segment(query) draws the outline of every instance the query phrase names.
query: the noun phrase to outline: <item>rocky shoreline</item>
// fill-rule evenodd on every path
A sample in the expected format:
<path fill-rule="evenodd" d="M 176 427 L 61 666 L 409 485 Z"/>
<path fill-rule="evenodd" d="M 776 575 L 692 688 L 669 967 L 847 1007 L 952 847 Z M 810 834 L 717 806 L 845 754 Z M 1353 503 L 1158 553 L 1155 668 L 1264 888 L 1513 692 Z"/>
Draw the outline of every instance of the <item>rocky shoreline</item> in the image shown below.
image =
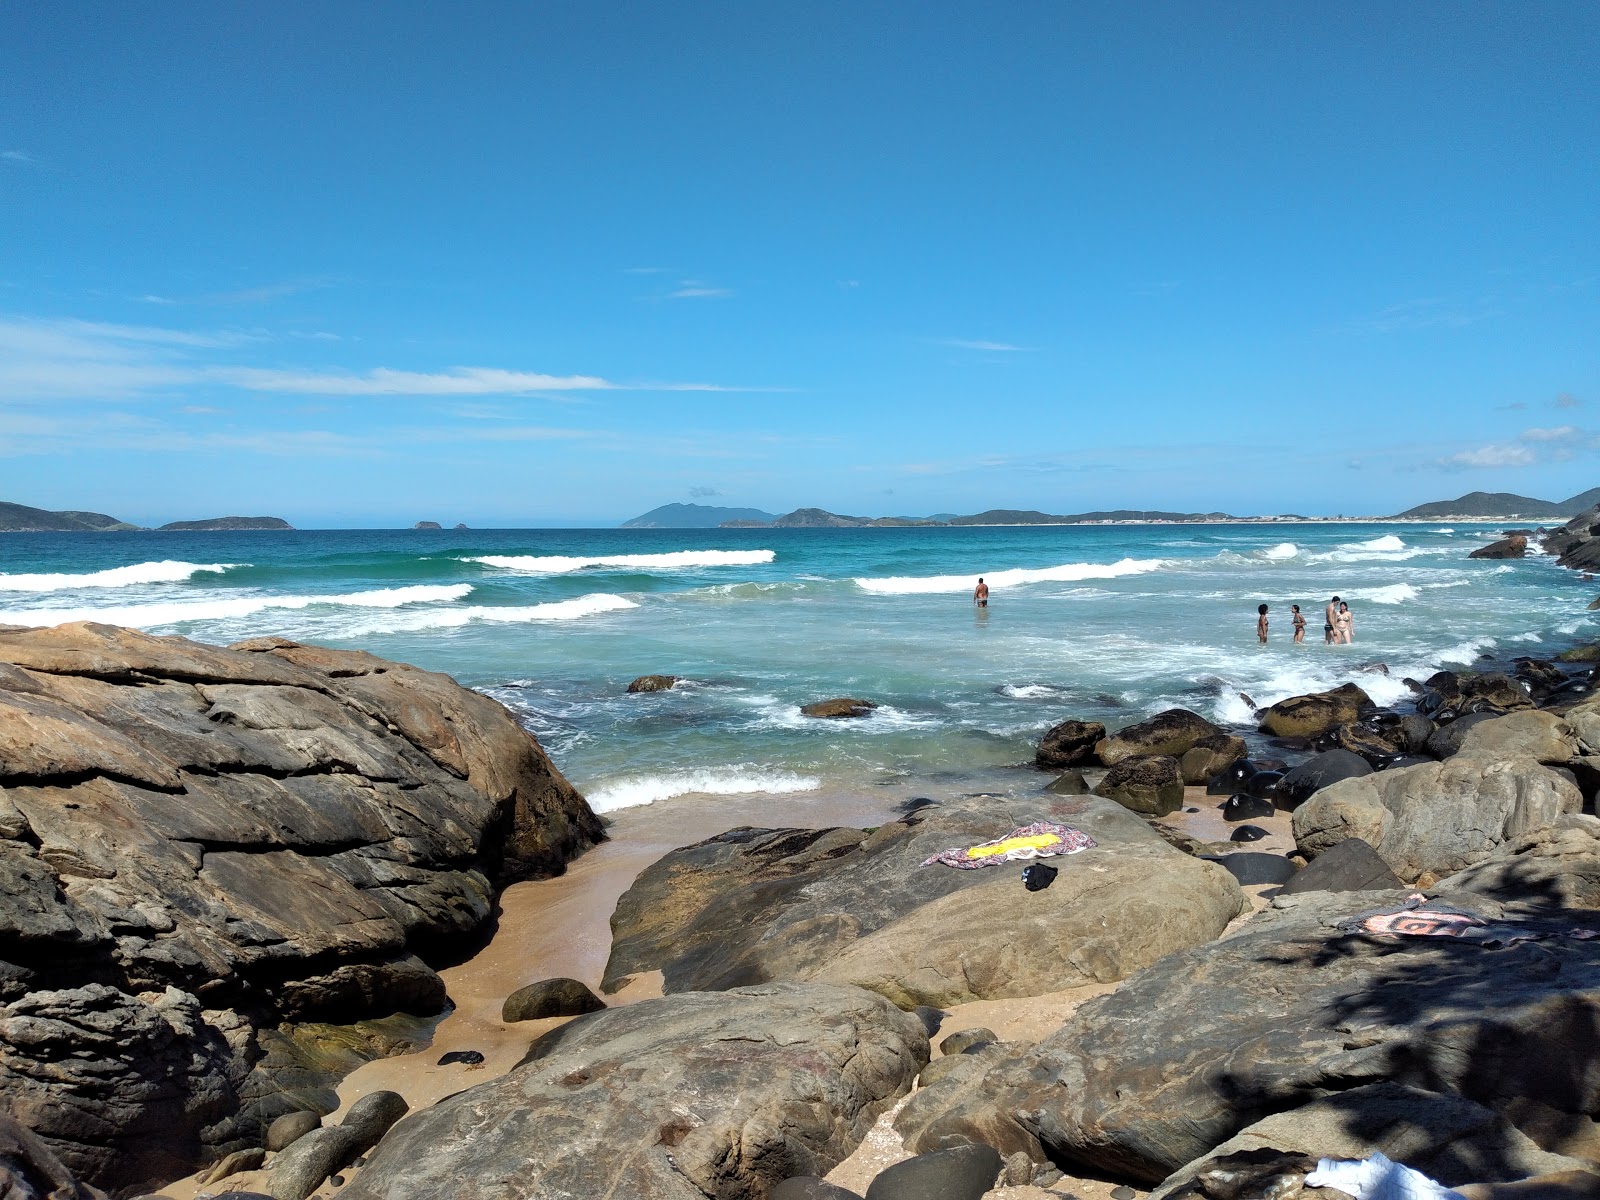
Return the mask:
<path fill-rule="evenodd" d="M 1552 1197 L 1600 1191 L 1600 818 L 1600 712 L 1589 649 L 1414 680 L 1414 706 L 1379 711 L 1356 681 L 1259 710 L 1257 729 L 1227 730 L 1179 708 L 1119 730 L 1065 721 L 1040 740 L 1037 791 L 943 799 L 839 797 L 819 828 L 728 827 L 731 804 L 628 813 L 604 836 L 594 815 L 503 708 L 436 675 L 365 656 L 263 638 L 225 650 L 97 626 L 0 631 L 0 971 L 0 1108 L 40 1137 L 0 1128 L 0 1176 L 18 1197 L 161 1190 L 174 1200 L 243 1189 L 275 1198 L 747 1197 L 1106 1196 L 1112 1186 L 1213 1200 L 1293 1197 L 1317 1159 L 1385 1153 L 1481 1200 L 1529 1178 Z M 521 986 L 568 975 L 600 992 L 602 1011 L 519 1022 L 501 1003 Z M 1600 521 L 1592 511 L 1553 536 L 1576 566 Z M 1065 829 L 1074 853 L 1028 857 Z M 998 865 L 956 869 L 987 853 L 1016 854 Z"/>

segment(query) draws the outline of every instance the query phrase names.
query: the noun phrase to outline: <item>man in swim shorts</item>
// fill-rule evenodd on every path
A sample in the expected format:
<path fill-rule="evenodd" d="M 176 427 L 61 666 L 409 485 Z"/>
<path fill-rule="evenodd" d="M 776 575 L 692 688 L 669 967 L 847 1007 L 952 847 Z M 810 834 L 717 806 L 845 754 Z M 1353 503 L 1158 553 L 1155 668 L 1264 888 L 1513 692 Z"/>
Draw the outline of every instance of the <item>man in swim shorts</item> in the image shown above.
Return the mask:
<path fill-rule="evenodd" d="M 1325 608 L 1325 644 L 1333 644 L 1336 640 L 1336 628 L 1340 599 L 1336 594 Z"/>
<path fill-rule="evenodd" d="M 988 603 L 989 589 L 981 576 L 977 582 L 973 595 L 973 601 L 974 605 L 980 608 L 986 608 Z"/>

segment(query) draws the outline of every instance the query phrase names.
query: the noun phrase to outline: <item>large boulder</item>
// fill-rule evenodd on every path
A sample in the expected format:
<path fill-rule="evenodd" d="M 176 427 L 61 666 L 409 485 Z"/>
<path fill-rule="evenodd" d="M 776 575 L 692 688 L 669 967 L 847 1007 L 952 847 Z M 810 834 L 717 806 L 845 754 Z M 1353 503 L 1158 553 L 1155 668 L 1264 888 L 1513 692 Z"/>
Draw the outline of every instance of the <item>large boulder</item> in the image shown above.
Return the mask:
<path fill-rule="evenodd" d="M 1528 709 L 1472 724 L 1461 737 L 1458 753 L 1503 758 L 1526 758 L 1548 765 L 1563 765 L 1579 753 L 1578 741 L 1572 726 L 1556 714 Z"/>
<path fill-rule="evenodd" d="M 14 1120 L 0 1115 L 0 1195 L 7 1200 L 105 1200 L 105 1193 L 74 1179 L 71 1173 L 43 1140 Z"/>
<path fill-rule="evenodd" d="M 803 716 L 821 719 L 847 719 L 868 717 L 878 706 L 876 702 L 855 698 L 834 698 L 801 706 L 800 711 Z"/>
<path fill-rule="evenodd" d="M 656 674 L 651 674 L 635 678 L 627 686 L 625 690 L 630 694 L 650 693 L 660 691 L 670 690 L 680 681 L 680 677 L 674 675 Z"/>
<path fill-rule="evenodd" d="M 1220 727 L 1190 710 L 1177 708 L 1161 712 L 1146 720 L 1123 728 L 1101 740 L 1095 747 L 1096 756 L 1103 765 L 1112 766 L 1126 758 L 1138 756 L 1165 756 L 1178 758 L 1203 740 L 1226 734 Z"/>
<path fill-rule="evenodd" d="M 1248 748 L 1242 738 L 1227 734 L 1214 734 L 1201 739 L 1180 757 L 1179 764 L 1185 785 L 1204 785 L 1216 775 L 1246 758 Z"/>
<path fill-rule="evenodd" d="M 1424 875 L 1440 878 L 1488 857 L 1502 844 L 1580 810 L 1583 800 L 1576 785 L 1531 759 L 1459 755 L 1445 761 L 1391 770 L 1337 783 L 1317 793 L 1293 813 L 1293 829 L 1300 852 L 1312 858 L 1347 837 L 1358 837 L 1372 846 L 1402 880 L 1415 881 Z"/>
<path fill-rule="evenodd" d="M 536 1041 L 525 1059 L 507 1075 L 447 1098 L 398 1125 L 371 1154 L 359 1176 L 339 1193 L 350 1200 L 556 1200 L 593 1196 L 678 1200 L 765 1195 L 778 1181 L 797 1175 L 822 1176 L 854 1149 L 881 1111 L 908 1090 L 930 1053 L 920 1020 L 861 989 L 812 983 L 775 983 L 719 993 L 694 993 L 652 1000 L 579 1018 Z"/>
<path fill-rule="evenodd" d="M 299 1104 L 274 1107 L 257 1082 L 238 1078 L 263 1052 L 257 1040 L 285 1020 L 351 1020 L 396 1012 L 437 1013 L 446 996 L 430 960 L 449 957 L 489 922 L 498 885 L 552 873 L 603 836 L 598 819 L 504 707 L 437 674 L 361 654 L 264 638 L 225 649 L 101 625 L 75 624 L 48 629 L 0 628 L 0 998 L 0 1113 L 23 1111 L 72 1169 L 99 1186 L 123 1188 L 152 1178 L 153 1142 L 166 1146 L 174 1176 L 213 1155 L 259 1142 L 262 1123 Z"/>
<path fill-rule="evenodd" d="M 1469 892 L 1525 907 L 1589 910 L 1600 910 L 1600 819 L 1586 815 L 1566 815 L 1551 824 L 1505 842 L 1488 857 L 1439 882 L 1440 891 Z"/>
<path fill-rule="evenodd" d="M 1260 728 L 1271 736 L 1290 738 L 1311 738 L 1357 720 L 1373 705 L 1368 694 L 1355 684 L 1347 683 L 1329 691 L 1293 697 L 1275 703 L 1260 714 Z"/>
<path fill-rule="evenodd" d="M 1527 536 L 1520 534 L 1514 534 L 1473 550 L 1467 557 L 1474 559 L 1512 559 L 1525 557 L 1527 549 Z"/>
<path fill-rule="evenodd" d="M 1494 713 L 1482 712 L 1459 717 L 1440 726 L 1430 735 L 1424 746 L 1424 752 L 1438 759 L 1448 758 L 1459 752 L 1468 733 L 1476 726 L 1497 719 Z"/>
<path fill-rule="evenodd" d="M 820 979 L 869 987 L 906 1007 L 1042 994 L 1081 982 L 1118 980 L 1172 950 L 1217 936 L 1246 903 L 1228 871 L 1175 850 L 1138 817 L 1108 799 L 1046 797 L 1031 799 L 977 797 L 924 807 L 872 832 L 857 830 L 736 830 L 671 853 L 641 873 L 612 915 L 613 945 L 602 987 L 613 991 L 634 973 L 661 970 L 667 993 L 733 987 L 777 978 Z M 966 870 L 923 861 L 945 850 L 990 841 L 1039 820 L 1067 824 L 1091 835 L 1096 847 L 1047 860 L 1060 874 L 1045 890 L 1028 891 L 1019 880 L 1019 862 Z"/>
<path fill-rule="evenodd" d="M 1053 726 L 1042 736 L 1036 752 L 1036 765 L 1045 769 L 1060 769 L 1095 763 L 1094 747 L 1105 735 L 1105 726 L 1098 722 L 1068 720 Z"/>
<path fill-rule="evenodd" d="M 1280 807 L 1292 810 L 1297 808 L 1318 791 L 1344 779 L 1364 777 L 1373 773 L 1371 765 L 1358 754 L 1346 749 L 1330 749 L 1287 771 L 1278 785 L 1276 799 Z"/>
<path fill-rule="evenodd" d="M 1116 801 L 1132 811 L 1149 816 L 1164 816 L 1176 811 L 1183 805 L 1185 783 L 1178 761 L 1168 756 L 1152 755 L 1120 759 L 1108 771 L 1094 790 L 1096 794 Z"/>
<path fill-rule="evenodd" d="M 1517 919 L 1537 938 L 1495 948 L 1455 937 L 1414 937 L 1388 941 L 1342 932 L 1339 921 L 1406 895 L 1394 893 L 1312 894 L 1283 898 L 1229 937 L 1168 956 L 1104 997 L 1087 1002 L 1047 1039 L 996 1064 L 980 1077 L 941 1081 L 917 1095 L 896 1121 L 911 1150 L 929 1150 L 967 1140 L 985 1141 L 1007 1155 L 1022 1149 L 1034 1159 L 1143 1183 L 1157 1183 L 1261 1119 L 1376 1083 L 1426 1081 L 1430 1091 L 1464 1097 L 1490 1109 L 1526 1096 L 1576 1117 L 1600 1109 L 1600 943 L 1570 938 L 1573 913 L 1514 912 L 1480 896 L 1458 895 L 1453 901 L 1489 919 Z"/>

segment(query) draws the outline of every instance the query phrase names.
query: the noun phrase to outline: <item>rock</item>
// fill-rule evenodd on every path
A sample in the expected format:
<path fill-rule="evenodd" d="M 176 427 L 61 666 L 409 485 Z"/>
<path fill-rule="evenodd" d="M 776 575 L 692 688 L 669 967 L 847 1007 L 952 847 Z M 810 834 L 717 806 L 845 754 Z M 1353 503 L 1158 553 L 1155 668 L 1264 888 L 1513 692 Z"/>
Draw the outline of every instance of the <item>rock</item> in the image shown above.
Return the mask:
<path fill-rule="evenodd" d="M 1235 762 L 1224 768 L 1207 780 L 1206 787 L 1207 794 L 1228 796 L 1241 791 L 1245 782 L 1263 768 L 1252 761 L 1247 759 Z"/>
<path fill-rule="evenodd" d="M 270 1173 L 269 1192 L 273 1200 L 305 1200 L 333 1173 L 352 1164 L 357 1157 L 372 1149 L 408 1110 L 407 1102 L 394 1091 L 377 1091 L 364 1096 L 353 1104 L 338 1126 L 320 1128 L 304 1135 L 274 1159 Z"/>
<path fill-rule="evenodd" d="M 1470 552 L 1468 557 L 1472 559 L 1511 559 L 1524 557 L 1527 549 L 1527 537 L 1519 534 L 1498 540 L 1486 546 L 1478 548 Z"/>
<path fill-rule="evenodd" d="M 1388 865 L 1369 844 L 1358 837 L 1351 837 L 1338 842 L 1305 866 L 1286 882 L 1280 894 L 1289 895 L 1318 891 L 1332 892 L 1371 891 L 1396 889 L 1404 886 Z"/>
<path fill-rule="evenodd" d="M 1255 799 L 1271 801 L 1275 803 L 1281 791 L 1281 787 L 1285 772 L 1272 770 L 1259 770 L 1243 781 L 1241 793 Z"/>
<path fill-rule="evenodd" d="M 45 629 L 0 628 L 0 988 L 0 1091 L 79 1176 L 125 1192 L 157 1178 L 174 1179 L 227 1152 L 261 1142 L 266 1121 L 305 1104 L 272 1097 L 262 1051 L 282 1023 L 439 1011 L 446 996 L 429 959 L 452 955 L 488 926 L 498 885 L 553 873 L 603 835 L 597 818 L 505 708 L 443 676 L 370 656 L 266 637 L 228 649 L 82 622 Z M 48 1043 L 30 1042 L 41 1020 L 55 1031 Z"/>
<path fill-rule="evenodd" d="M 849 698 L 836 698 L 802 706 L 800 712 L 807 717 L 826 719 L 861 718 L 869 716 L 878 705 L 873 701 Z"/>
<path fill-rule="evenodd" d="M 1244 795 L 1235 795 L 1222 805 L 1223 820 L 1233 822 L 1268 818 L 1275 814 L 1277 806 L 1271 801 Z"/>
<path fill-rule="evenodd" d="M 1477 674 L 1460 676 L 1461 693 L 1463 698 L 1461 710 L 1464 714 L 1479 712 L 1505 713 L 1534 707 L 1527 689 L 1513 677 L 1499 672 Z"/>
<path fill-rule="evenodd" d="M 1457 718 L 1442 725 L 1430 736 L 1425 745 L 1426 752 L 1436 758 L 1441 759 L 1448 758 L 1459 752 L 1462 742 L 1469 731 L 1477 725 L 1495 719 L 1495 713 L 1478 713 Z"/>
<path fill-rule="evenodd" d="M 859 1194 L 829 1183 L 816 1176 L 796 1176 L 781 1182 L 768 1192 L 768 1200 L 864 1200 Z"/>
<path fill-rule="evenodd" d="M 605 1008 L 605 1003 L 580 981 L 568 978 L 554 978 L 540 981 L 523 987 L 512 993 L 503 1003 L 501 1019 L 505 1024 L 553 1017 L 577 1016 Z"/>
<path fill-rule="evenodd" d="M 1372 727 L 1387 741 L 1395 746 L 1402 752 L 1415 754 L 1424 752 L 1427 741 L 1435 729 L 1434 722 L 1422 713 L 1376 713 L 1371 722 Z"/>
<path fill-rule="evenodd" d="M 920 809 L 875 830 L 735 830 L 670 853 L 642 872 L 612 914 L 613 945 L 601 990 L 612 991 L 636 972 L 661 970 L 666 993 L 720 989 L 776 978 L 816 978 L 868 987 L 906 1006 L 1046 994 L 1082 981 L 1118 979 L 1178 946 L 1218 935 L 1245 902 L 1227 871 L 1171 848 L 1147 823 L 1113 802 L 1099 798 L 999 797 L 979 796 Z M 922 862 L 946 849 L 988 841 L 1039 820 L 1068 824 L 1091 835 L 1097 847 L 1049 860 L 1061 873 L 1050 889 L 1031 893 L 1018 885 L 1015 864 L 966 871 Z"/>
<path fill-rule="evenodd" d="M 1111 1189 L 1110 1195 L 1112 1200 L 1135 1200 L 1137 1193 L 1134 1189 L 1125 1185 L 1121 1185 Z"/>
<path fill-rule="evenodd" d="M 1291 1124 L 1297 1109 L 1369 1085 L 1426 1078 L 1432 1091 L 1471 1098 L 1486 1109 L 1524 1095 L 1571 1115 L 1592 1112 L 1600 1098 L 1600 1049 L 1590 1033 L 1600 1016 L 1600 944 L 1557 936 L 1490 950 L 1451 938 L 1406 938 L 1396 944 L 1340 933 L 1332 922 L 1405 896 L 1398 892 L 1283 896 L 1231 936 L 1165 957 L 1108 995 L 1086 1002 L 1050 1037 L 995 1064 L 977 1082 L 946 1079 L 905 1106 L 896 1125 L 913 1151 L 978 1137 L 1005 1153 L 1028 1148 L 1032 1159 L 1155 1184 L 1272 1113 Z M 1572 914 L 1514 914 L 1481 897 L 1459 898 L 1488 917 L 1521 919 L 1535 935 L 1571 929 Z M 1152 1019 L 1158 1013 L 1187 1013 L 1184 1020 Z"/>
<path fill-rule="evenodd" d="M 1247 747 L 1242 738 L 1226 734 L 1215 734 L 1201 739 L 1193 746 L 1182 754 L 1179 760 L 1182 777 L 1185 785 L 1198 785 L 1203 784 L 1236 762 L 1246 759 Z"/>
<path fill-rule="evenodd" d="M 481 1065 L 486 1059 L 482 1052 L 470 1049 L 445 1052 L 437 1061 L 437 1066 L 454 1065 L 458 1064 L 472 1066 Z"/>
<path fill-rule="evenodd" d="M 44 1140 L 10 1117 L 0 1113 L 0 1196 L 8 1200 L 106 1200 L 105 1193 L 77 1181 Z"/>
<path fill-rule="evenodd" d="M 219 1181 L 235 1174 L 258 1169 L 262 1166 L 266 1152 L 263 1148 L 257 1147 L 236 1151 L 226 1156 L 199 1177 L 198 1182 L 203 1185 Z"/>
<path fill-rule="evenodd" d="M 626 688 L 626 692 L 630 694 L 647 693 L 669 690 L 682 678 L 674 675 L 651 674 L 638 677 L 631 681 Z"/>
<path fill-rule="evenodd" d="M 969 1144 L 918 1155 L 887 1168 L 873 1180 L 866 1193 L 865 1200 L 980 1200 L 995 1184 L 1003 1165 L 1001 1155 L 990 1146 Z"/>
<path fill-rule="evenodd" d="M 1276 854 L 1245 851 L 1218 856 L 1214 860 L 1228 870 L 1242 886 L 1286 883 L 1296 872 L 1297 867 L 1284 856 Z"/>
<path fill-rule="evenodd" d="M 1190 710 L 1178 708 L 1164 711 L 1144 721 L 1124 728 L 1102 739 L 1095 747 L 1095 754 L 1103 765 L 1110 767 L 1126 758 L 1149 756 L 1179 757 L 1205 739 L 1227 736 L 1221 728 Z"/>
<path fill-rule="evenodd" d="M 1245 824 L 1237 826 L 1232 832 L 1229 839 L 1232 842 L 1243 842 L 1260 840 L 1269 836 L 1268 831 L 1254 825 Z"/>
<path fill-rule="evenodd" d="M 1474 722 L 1459 739 L 1458 753 L 1527 758 L 1548 765 L 1564 764 L 1578 753 L 1578 742 L 1572 727 L 1553 713 L 1528 710 Z"/>
<path fill-rule="evenodd" d="M 938 1032 L 944 1020 L 948 1017 L 948 1013 L 933 1006 L 919 1005 L 914 1007 L 911 1011 L 922 1023 L 927 1034 L 930 1039 Z"/>
<path fill-rule="evenodd" d="M 1055 795 L 1072 796 L 1089 794 L 1090 790 L 1082 771 L 1066 771 L 1046 786 L 1045 790 Z"/>
<path fill-rule="evenodd" d="M 1569 649 L 1556 655 L 1556 661 L 1568 663 L 1600 663 L 1600 643 L 1593 643 L 1588 645 Z M 1600 602 L 1590 608 L 1600 606 Z"/>
<path fill-rule="evenodd" d="M 1278 785 L 1276 802 L 1279 807 L 1289 810 L 1296 809 L 1318 791 L 1341 780 L 1366 776 L 1372 773 L 1373 767 L 1359 755 L 1343 748 L 1325 751 L 1287 772 Z"/>
<path fill-rule="evenodd" d="M 1036 765 L 1044 769 L 1059 769 L 1095 763 L 1094 747 L 1106 735 L 1103 723 L 1068 720 L 1053 726 L 1041 738 L 1036 751 Z"/>
<path fill-rule="evenodd" d="M 1425 873 L 1447 875 L 1488 857 L 1504 842 L 1555 822 L 1562 814 L 1578 812 L 1583 801 L 1577 787 L 1530 759 L 1458 755 L 1444 762 L 1393 770 L 1337 783 L 1319 792 L 1294 812 L 1293 829 L 1299 851 L 1311 859 L 1347 837 L 1358 837 L 1370 844 L 1401 879 L 1413 882 Z"/>
<path fill-rule="evenodd" d="M 1555 823 L 1506 842 L 1487 858 L 1439 882 L 1438 890 L 1476 894 L 1525 907 L 1581 909 L 1600 909 L 1600 819 L 1582 814 L 1560 817 Z"/>
<path fill-rule="evenodd" d="M 1524 657 L 1516 660 L 1515 678 L 1525 684 L 1535 693 L 1548 693 L 1568 682 L 1566 674 L 1552 662 Z"/>
<path fill-rule="evenodd" d="M 974 1027 L 950 1034 L 940 1044 L 941 1054 L 948 1056 L 961 1054 L 970 1047 L 986 1043 L 995 1043 L 1001 1040 L 993 1030 L 983 1027 Z"/>
<path fill-rule="evenodd" d="M 1393 757 L 1401 752 L 1402 746 L 1385 737 L 1366 721 L 1342 724 L 1316 740 L 1321 749 L 1343 749 L 1357 754 L 1371 763 Z"/>
<path fill-rule="evenodd" d="M 1218 1195 L 1220 1180 L 1205 1179 L 1208 1172 L 1246 1167 L 1251 1161 L 1271 1161 L 1273 1155 L 1299 1158 L 1312 1169 L 1320 1157 L 1356 1161 L 1380 1152 L 1451 1188 L 1473 1181 L 1508 1181 L 1543 1172 L 1577 1168 L 1577 1161 L 1545 1151 L 1503 1115 L 1466 1099 L 1393 1082 L 1381 1082 L 1343 1091 L 1253 1123 L 1200 1159 L 1177 1170 L 1151 1196 L 1151 1200 L 1197 1200 Z M 1264 1194 L 1253 1189 L 1242 1194 Z"/>
<path fill-rule="evenodd" d="M 859 989 L 810 983 L 774 983 L 726 992 L 684 994 L 606 1010 L 572 1021 L 536 1041 L 525 1059 L 506 1075 L 450 1097 L 410 1118 L 386 1136 L 344 1194 L 356 1200 L 446 1196 L 459 1200 L 608 1195 L 646 1200 L 703 1200 L 704 1196 L 764 1195 L 778 1181 L 798 1175 L 822 1176 L 854 1148 L 884 1108 L 909 1089 L 929 1050 L 918 1019 Z"/>
<path fill-rule="evenodd" d="M 1373 706 L 1369 696 L 1354 684 L 1347 683 L 1331 691 L 1288 698 L 1271 705 L 1261 716 L 1261 730 L 1276 737 L 1312 737 L 1360 719 L 1363 711 Z"/>
<path fill-rule="evenodd" d="M 1184 795 L 1184 781 L 1177 761 L 1170 756 L 1153 755 L 1119 758 L 1094 789 L 1095 794 L 1115 801 L 1132 811 L 1152 816 L 1164 816 L 1181 809 Z"/>
<path fill-rule="evenodd" d="M 273 1121 L 267 1130 L 264 1144 L 268 1151 L 281 1151 L 306 1134 L 319 1127 L 322 1119 L 320 1114 L 312 1111 L 301 1110 L 284 1114 Z"/>
<path fill-rule="evenodd" d="M 438 522 L 430 520 L 421 520 L 414 523 L 413 530 L 438 530 L 442 529 L 442 525 Z"/>

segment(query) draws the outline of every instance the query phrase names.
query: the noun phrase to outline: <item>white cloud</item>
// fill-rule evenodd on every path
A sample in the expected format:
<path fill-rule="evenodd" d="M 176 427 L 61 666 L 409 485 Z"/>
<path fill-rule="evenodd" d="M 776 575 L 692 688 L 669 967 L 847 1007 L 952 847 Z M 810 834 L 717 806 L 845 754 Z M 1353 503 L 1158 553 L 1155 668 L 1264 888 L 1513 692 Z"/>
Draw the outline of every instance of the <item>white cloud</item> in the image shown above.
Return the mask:
<path fill-rule="evenodd" d="M 1582 432 L 1576 427 L 1568 425 L 1558 427 L 1544 428 L 1531 428 L 1523 430 L 1519 436 L 1521 440 L 1529 442 L 1554 442 L 1574 440 L 1582 436 Z"/>
<path fill-rule="evenodd" d="M 376 368 L 362 374 L 242 368 L 217 368 L 208 373 L 211 378 L 248 390 L 279 393 L 356 396 L 518 395 L 544 391 L 609 390 L 619 386 L 597 376 L 560 376 L 493 368 L 459 367 L 440 372 L 418 372 Z"/>
<path fill-rule="evenodd" d="M 1014 344 L 985 340 L 951 339 L 940 339 L 939 344 L 957 348 L 978 351 L 1001 352 L 1027 352 L 1033 348 Z"/>
<path fill-rule="evenodd" d="M 1494 444 L 1456 453 L 1437 460 L 1437 465 L 1448 470 L 1487 468 L 1521 467 L 1532 465 L 1536 460 L 1536 456 L 1532 450 L 1525 446 Z"/>
<path fill-rule="evenodd" d="M 22 150 L 12 149 L 0 152 L 0 160 L 32 165 L 38 162 L 34 157 Z"/>
<path fill-rule="evenodd" d="M 668 294 L 668 298 L 723 298 L 734 296 L 733 289 L 711 286 L 692 280 L 685 280 L 678 288 Z"/>
<path fill-rule="evenodd" d="M 706 486 L 695 486 L 688 489 L 688 493 L 691 498 L 698 499 L 718 497 L 724 494 L 714 487 Z"/>

